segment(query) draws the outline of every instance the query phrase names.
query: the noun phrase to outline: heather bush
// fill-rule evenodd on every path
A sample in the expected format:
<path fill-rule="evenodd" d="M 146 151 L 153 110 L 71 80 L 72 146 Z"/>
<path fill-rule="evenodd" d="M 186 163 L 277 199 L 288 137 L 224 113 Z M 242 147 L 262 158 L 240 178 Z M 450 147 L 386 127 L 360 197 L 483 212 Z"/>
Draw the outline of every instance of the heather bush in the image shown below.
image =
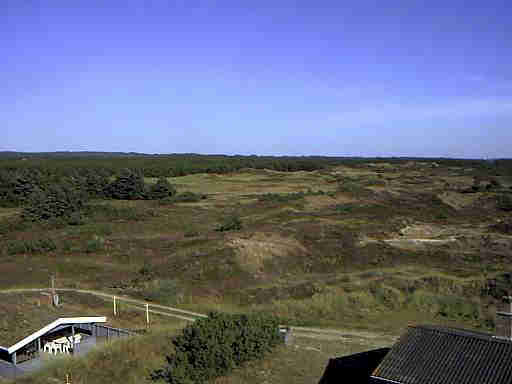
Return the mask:
<path fill-rule="evenodd" d="M 8 241 L 5 248 L 8 255 L 20 254 L 41 253 L 52 251 L 57 249 L 55 242 L 50 238 L 42 238 L 44 239 L 24 240 L 14 240 Z"/>
<path fill-rule="evenodd" d="M 242 228 L 242 223 L 240 217 L 237 215 L 233 215 L 226 217 L 223 221 L 215 230 L 219 232 L 232 231 L 237 230 L 241 230 Z"/>

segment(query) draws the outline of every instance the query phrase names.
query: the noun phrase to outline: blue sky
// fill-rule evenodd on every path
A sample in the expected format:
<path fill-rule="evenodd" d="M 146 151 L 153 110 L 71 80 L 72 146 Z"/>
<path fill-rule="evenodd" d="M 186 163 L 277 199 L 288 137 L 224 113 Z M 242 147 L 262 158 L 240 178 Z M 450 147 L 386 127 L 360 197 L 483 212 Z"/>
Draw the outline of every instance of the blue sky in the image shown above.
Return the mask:
<path fill-rule="evenodd" d="M 512 8 L 506 1 L 438 0 L 423 1 L 263 0 L 166 0 L 86 0 L 4 0 L 0 1 L 0 150 L 37 151 L 76 150 L 129 151 L 152 153 L 196 152 L 201 153 L 254 154 L 397 156 L 512 157 Z"/>

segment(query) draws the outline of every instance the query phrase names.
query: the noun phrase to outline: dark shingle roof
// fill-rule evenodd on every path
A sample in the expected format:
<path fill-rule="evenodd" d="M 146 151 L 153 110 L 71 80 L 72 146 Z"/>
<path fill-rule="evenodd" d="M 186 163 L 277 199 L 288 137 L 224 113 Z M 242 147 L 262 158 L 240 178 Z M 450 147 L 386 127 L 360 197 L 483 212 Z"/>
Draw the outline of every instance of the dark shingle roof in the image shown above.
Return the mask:
<path fill-rule="evenodd" d="M 385 379 L 404 384 L 508 384 L 512 383 L 512 341 L 499 339 L 488 334 L 456 329 L 434 326 L 416 326 L 411 328 L 400 338 L 373 373 L 373 377 Z"/>

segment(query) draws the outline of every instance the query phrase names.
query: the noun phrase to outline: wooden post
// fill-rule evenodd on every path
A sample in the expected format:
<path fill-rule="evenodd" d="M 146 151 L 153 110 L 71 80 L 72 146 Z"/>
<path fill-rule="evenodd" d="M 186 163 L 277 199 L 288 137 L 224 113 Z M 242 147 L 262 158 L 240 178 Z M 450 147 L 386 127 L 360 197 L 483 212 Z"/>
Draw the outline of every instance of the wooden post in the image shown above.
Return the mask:
<path fill-rule="evenodd" d="M 146 303 L 146 319 L 147 325 L 149 328 L 149 305 L 150 304 Z"/>
<path fill-rule="evenodd" d="M 79 351 L 75 350 L 78 348 L 78 344 L 75 345 L 75 328 L 73 324 L 72 326 L 72 347 L 73 353 L 71 354 L 75 355 L 77 353 L 74 353 Z"/>
<path fill-rule="evenodd" d="M 52 305 L 57 306 L 59 306 L 59 298 L 56 292 L 55 287 L 55 275 L 51 275 L 51 291 Z"/>
<path fill-rule="evenodd" d="M 113 312 L 114 316 L 117 316 L 116 299 L 116 296 L 113 296 Z"/>

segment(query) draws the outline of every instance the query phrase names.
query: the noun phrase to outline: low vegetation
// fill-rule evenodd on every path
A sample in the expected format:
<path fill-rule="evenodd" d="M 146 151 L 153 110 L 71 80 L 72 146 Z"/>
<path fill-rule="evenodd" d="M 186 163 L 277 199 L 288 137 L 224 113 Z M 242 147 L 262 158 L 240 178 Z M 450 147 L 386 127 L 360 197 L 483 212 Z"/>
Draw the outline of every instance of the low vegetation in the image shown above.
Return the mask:
<path fill-rule="evenodd" d="M 315 192 L 311 190 L 306 192 L 300 191 L 302 192 L 282 193 L 268 193 L 258 196 L 258 200 L 264 202 L 269 202 L 282 203 L 291 201 L 302 200 L 307 196 L 320 196 L 325 194 L 325 192 L 321 190 Z"/>
<path fill-rule="evenodd" d="M 213 157 L 167 158 L 102 158 L 94 159 L 0 160 L 0 203 L 0 266 L 2 273 L 0 289 L 47 286 L 50 274 L 58 276 L 58 286 L 100 290 L 200 312 L 220 311 L 230 313 L 274 313 L 285 323 L 397 334 L 410 322 L 430 322 L 493 331 L 496 303 L 511 287 L 510 188 L 512 184 L 512 162 L 506 161 L 399 159 L 324 159 L 309 170 L 306 162 L 276 159 L 279 164 L 265 168 L 263 159 L 220 157 L 212 169 Z M 249 362 L 226 377 L 215 378 L 214 383 L 251 383 L 271 380 L 257 373 L 267 365 L 280 370 L 266 358 L 263 363 Z M 52 188 L 65 185 L 78 194 L 80 208 L 61 215 L 74 200 L 56 192 L 66 204 L 34 199 L 42 204 L 31 205 L 34 191 L 42 191 L 50 197 Z M 113 184 L 118 186 L 118 197 L 106 193 Z M 163 358 L 150 369 L 163 368 Z M 283 374 L 278 382 L 288 382 Z M 173 347 L 165 354 L 174 356 Z M 150 377 L 147 371 L 140 381 Z"/>
<path fill-rule="evenodd" d="M 159 200 L 159 205 L 171 205 L 177 203 L 191 203 L 198 202 L 207 198 L 207 195 L 199 193 L 195 193 L 190 191 L 184 191 L 186 192 L 176 194 L 171 197 L 166 197 Z"/>
<path fill-rule="evenodd" d="M 215 230 L 219 232 L 234 231 L 238 231 L 242 229 L 242 222 L 240 218 L 237 214 L 232 214 L 223 219 L 222 223 L 218 225 L 216 229 Z"/>
<path fill-rule="evenodd" d="M 42 253 L 56 250 L 57 246 L 54 240 L 50 238 L 40 238 L 42 239 L 19 240 L 11 240 L 6 243 L 4 250 L 7 255 L 24 254 Z"/>

